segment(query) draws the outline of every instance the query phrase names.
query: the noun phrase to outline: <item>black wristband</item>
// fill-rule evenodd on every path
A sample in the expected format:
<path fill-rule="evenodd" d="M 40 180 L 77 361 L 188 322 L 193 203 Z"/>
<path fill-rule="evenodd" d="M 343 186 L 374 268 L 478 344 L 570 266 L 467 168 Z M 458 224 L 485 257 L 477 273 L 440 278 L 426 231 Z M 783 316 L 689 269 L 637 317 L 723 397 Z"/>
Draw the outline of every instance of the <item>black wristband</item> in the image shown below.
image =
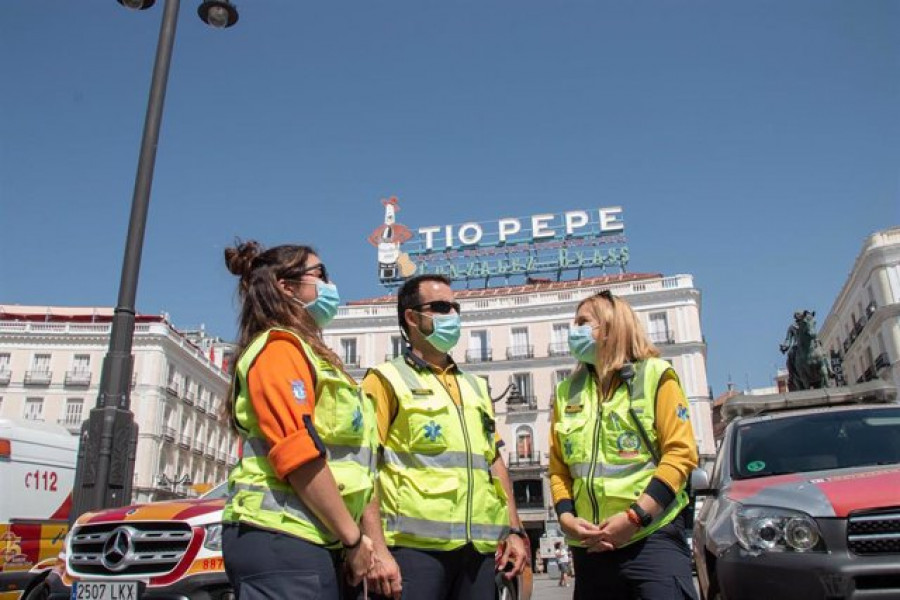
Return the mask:
<path fill-rule="evenodd" d="M 639 518 L 641 523 L 642 528 L 649 526 L 653 520 L 653 516 L 642 508 L 636 503 L 632 503 L 629 508 L 635 512 Z"/>
<path fill-rule="evenodd" d="M 353 550 L 360 546 L 364 533 L 360 530 L 358 539 L 353 544 L 347 545 L 342 543 L 343 550 Z"/>
<path fill-rule="evenodd" d="M 527 533 L 523 529 L 515 527 L 510 527 L 508 531 L 508 535 L 517 535 L 524 540 L 528 538 Z"/>

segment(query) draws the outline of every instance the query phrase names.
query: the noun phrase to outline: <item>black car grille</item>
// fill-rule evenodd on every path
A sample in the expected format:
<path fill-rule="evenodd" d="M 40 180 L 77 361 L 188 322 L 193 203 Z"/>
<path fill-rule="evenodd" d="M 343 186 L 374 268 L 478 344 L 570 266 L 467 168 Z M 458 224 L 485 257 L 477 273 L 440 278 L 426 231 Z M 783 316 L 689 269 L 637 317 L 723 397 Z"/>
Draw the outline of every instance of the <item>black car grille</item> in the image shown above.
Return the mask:
<path fill-rule="evenodd" d="M 860 555 L 900 554 L 900 508 L 884 511 L 851 515 L 848 521 L 848 547 L 851 552 Z"/>
<path fill-rule="evenodd" d="M 69 570 L 76 575 L 89 576 L 152 576 L 165 574 L 173 570 L 187 551 L 193 534 L 190 526 L 183 522 L 120 522 L 114 523 L 83 525 L 74 529 L 69 544 L 67 559 Z"/>

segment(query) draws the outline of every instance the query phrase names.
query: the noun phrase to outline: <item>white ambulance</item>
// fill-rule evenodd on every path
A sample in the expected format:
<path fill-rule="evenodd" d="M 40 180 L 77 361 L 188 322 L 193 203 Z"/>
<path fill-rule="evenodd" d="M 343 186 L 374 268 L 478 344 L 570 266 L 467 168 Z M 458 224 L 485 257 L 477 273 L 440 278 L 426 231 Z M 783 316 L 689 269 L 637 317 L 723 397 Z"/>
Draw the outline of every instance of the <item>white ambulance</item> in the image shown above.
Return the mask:
<path fill-rule="evenodd" d="M 78 439 L 61 426 L 39 422 L 0 419 L 0 600 L 18 600 L 26 589 L 33 583 L 53 564 L 64 545 L 74 480 Z"/>

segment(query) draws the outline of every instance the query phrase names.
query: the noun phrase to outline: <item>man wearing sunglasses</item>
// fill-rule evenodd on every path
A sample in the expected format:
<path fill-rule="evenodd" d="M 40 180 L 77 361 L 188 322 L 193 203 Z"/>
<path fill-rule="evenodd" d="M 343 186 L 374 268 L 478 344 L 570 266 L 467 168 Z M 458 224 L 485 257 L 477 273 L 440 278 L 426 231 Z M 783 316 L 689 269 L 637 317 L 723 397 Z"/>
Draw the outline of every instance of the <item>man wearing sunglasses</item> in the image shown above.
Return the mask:
<path fill-rule="evenodd" d="M 413 600 L 492 599 L 496 596 L 495 567 L 508 568 L 504 576 L 511 579 L 523 570 L 526 558 L 523 531 L 513 502 L 508 473 L 499 452 L 492 403 L 484 380 L 461 370 L 448 354 L 460 338 L 460 309 L 447 278 L 437 275 L 424 275 L 407 280 L 398 292 L 398 322 L 408 346 L 403 355 L 370 370 L 363 382 L 363 390 L 374 400 L 381 446 L 377 496 L 363 518 L 363 527 L 376 545 L 376 565 L 368 587 L 386 597 L 409 599 Z M 501 543 L 503 550 L 498 561 L 492 560 Z"/>

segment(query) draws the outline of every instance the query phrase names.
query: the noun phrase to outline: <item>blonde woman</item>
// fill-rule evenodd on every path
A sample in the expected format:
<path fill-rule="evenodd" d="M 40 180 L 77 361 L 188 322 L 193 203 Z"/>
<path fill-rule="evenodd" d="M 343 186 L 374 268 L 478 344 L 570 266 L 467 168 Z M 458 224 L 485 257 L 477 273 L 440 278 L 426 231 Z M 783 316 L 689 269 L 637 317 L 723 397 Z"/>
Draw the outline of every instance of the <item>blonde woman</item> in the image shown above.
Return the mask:
<path fill-rule="evenodd" d="M 550 445 L 550 481 L 560 525 L 573 552 L 576 581 L 574 598 L 632 598 L 653 599 L 695 598 L 683 510 L 687 506 L 686 481 L 699 460 L 690 420 L 689 405 L 675 372 L 649 340 L 630 305 L 605 290 L 580 302 L 569 336 L 570 351 L 580 364 L 557 388 Z"/>

